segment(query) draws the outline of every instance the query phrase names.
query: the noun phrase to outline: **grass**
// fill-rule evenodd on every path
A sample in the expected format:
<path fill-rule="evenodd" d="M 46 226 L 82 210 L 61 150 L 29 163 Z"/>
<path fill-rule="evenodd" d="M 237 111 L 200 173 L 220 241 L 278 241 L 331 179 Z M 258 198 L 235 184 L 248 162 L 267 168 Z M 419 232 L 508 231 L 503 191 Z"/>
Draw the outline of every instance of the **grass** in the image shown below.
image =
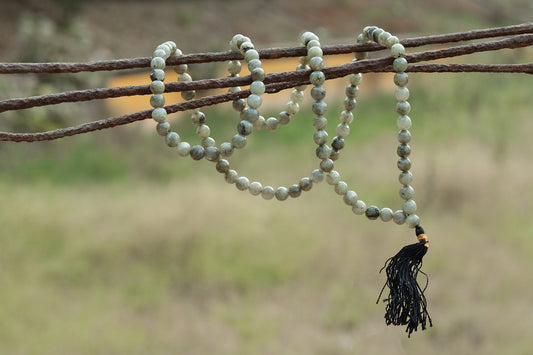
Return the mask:
<path fill-rule="evenodd" d="M 180 159 L 157 138 L 129 128 L 46 144 L 4 145 L 0 189 L 0 245 L 0 353 L 19 354 L 324 354 L 411 353 L 527 354 L 533 346 L 529 331 L 533 325 L 530 303 L 533 290 L 527 271 L 532 269 L 531 175 L 529 138 L 533 129 L 528 94 L 531 80 L 525 76 L 501 75 L 426 75 L 422 78 L 412 75 L 413 165 L 417 203 L 432 246 L 423 268 L 431 275 L 427 295 L 435 327 L 408 339 L 402 329 L 384 326 L 383 305 L 374 305 L 385 278 L 377 273 L 386 259 L 415 237 L 406 227 L 370 221 L 354 215 L 325 182 L 298 198 L 282 202 L 261 200 L 226 183 L 209 162 Z M 361 99 L 347 145 L 335 167 L 366 202 L 399 208 L 393 103 L 389 92 Z M 317 166 L 309 119 L 312 115 L 305 110 L 277 132 L 255 132 L 246 150 L 237 152 L 232 165 L 251 178 L 276 186 L 293 184 Z M 235 124 L 222 109 L 220 118 L 211 110 L 216 141 L 232 135 Z M 337 120 L 335 97 L 330 97 L 330 128 Z M 185 129 L 182 137 L 192 139 L 195 132 Z"/>

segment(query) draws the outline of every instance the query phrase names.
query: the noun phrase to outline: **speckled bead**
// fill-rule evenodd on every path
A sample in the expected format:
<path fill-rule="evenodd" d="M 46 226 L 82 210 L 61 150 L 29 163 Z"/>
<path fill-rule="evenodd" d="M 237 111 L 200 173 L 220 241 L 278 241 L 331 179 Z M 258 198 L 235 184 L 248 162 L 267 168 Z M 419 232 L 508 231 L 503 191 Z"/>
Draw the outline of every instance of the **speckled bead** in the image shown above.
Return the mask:
<path fill-rule="evenodd" d="M 334 188 L 335 192 L 339 195 L 340 195 L 344 196 L 348 191 L 348 185 L 346 182 L 342 181 L 338 181 L 335 185 Z"/>
<path fill-rule="evenodd" d="M 417 209 L 417 206 L 415 201 L 411 199 L 409 199 L 402 204 L 402 209 L 406 214 L 410 215 L 415 213 Z"/>
<path fill-rule="evenodd" d="M 333 170 L 334 164 L 332 160 L 328 158 L 329 159 L 325 159 L 320 162 L 320 169 L 324 172 L 329 172 Z"/>
<path fill-rule="evenodd" d="M 307 177 L 305 177 L 301 179 L 299 183 L 299 186 L 302 191 L 308 191 L 312 189 L 313 183 L 311 179 Z"/>
<path fill-rule="evenodd" d="M 206 160 L 214 162 L 218 161 L 220 157 L 220 152 L 218 148 L 214 146 L 210 146 L 206 148 L 205 149 L 205 156 Z"/>
<path fill-rule="evenodd" d="M 169 132 L 166 136 L 166 144 L 170 147 L 177 147 L 180 142 L 180 138 L 178 134 L 175 132 Z"/>
<path fill-rule="evenodd" d="M 395 223 L 399 225 L 405 223 L 406 216 L 402 210 L 398 210 L 394 212 L 392 218 L 394 222 Z"/>
<path fill-rule="evenodd" d="M 290 197 L 295 198 L 300 196 L 302 191 L 301 190 L 299 186 L 300 185 L 294 184 L 288 188 L 288 193 Z"/>
<path fill-rule="evenodd" d="M 382 208 L 380 212 L 380 217 L 382 221 L 387 222 L 392 220 L 393 216 L 393 211 L 389 208 Z"/>
<path fill-rule="evenodd" d="M 249 187 L 250 183 L 248 178 L 244 176 L 241 176 L 237 178 L 235 182 L 236 188 L 242 191 L 247 190 Z"/>
<path fill-rule="evenodd" d="M 287 188 L 282 186 L 276 189 L 274 194 L 277 200 L 282 201 L 286 200 L 288 198 L 289 194 L 289 192 Z"/>
<path fill-rule="evenodd" d="M 256 196 L 262 193 L 263 187 L 261 183 L 256 181 L 253 182 L 249 184 L 249 191 L 252 195 Z"/>
<path fill-rule="evenodd" d="M 216 170 L 220 173 L 224 173 L 224 174 L 228 172 L 230 168 L 230 165 L 228 161 L 224 159 L 220 159 L 216 164 Z"/>
<path fill-rule="evenodd" d="M 195 145 L 193 146 L 192 146 L 190 151 L 190 155 L 193 160 L 201 160 L 205 155 L 205 149 L 200 145 Z"/>
<path fill-rule="evenodd" d="M 401 187 L 399 191 L 400 197 L 404 200 L 408 200 L 413 198 L 415 192 L 413 188 L 409 185 L 405 185 Z"/>
<path fill-rule="evenodd" d="M 225 142 L 220 145 L 220 150 L 221 156 L 226 157 L 232 156 L 234 149 L 231 143 L 227 142 Z"/>
<path fill-rule="evenodd" d="M 274 188 L 270 186 L 266 186 L 262 189 L 261 194 L 261 195 L 265 200 L 269 200 L 273 198 L 274 198 L 275 194 Z"/>
<path fill-rule="evenodd" d="M 376 220 L 380 216 L 380 212 L 379 208 L 373 205 L 371 205 L 365 210 L 365 214 L 368 219 L 372 220 Z"/>
<path fill-rule="evenodd" d="M 332 170 L 327 174 L 326 175 L 326 182 L 330 185 L 337 185 L 340 181 L 340 175 L 337 171 L 333 170 Z M 331 161 L 331 164 L 333 164 L 333 161 Z M 329 160 L 331 159 L 326 159 Z"/>
<path fill-rule="evenodd" d="M 407 216 L 405 220 L 405 222 L 409 228 L 414 228 L 418 225 L 420 224 L 420 219 L 416 214 L 412 214 L 408 216 Z"/>
<path fill-rule="evenodd" d="M 225 173 L 225 180 L 227 183 L 234 184 L 236 181 L 238 177 L 238 173 L 235 170 L 231 169 Z"/>
<path fill-rule="evenodd" d="M 180 142 L 177 147 L 177 151 L 179 156 L 185 157 L 189 155 L 190 153 L 191 147 L 189 143 L 187 142 Z"/>
<path fill-rule="evenodd" d="M 166 136 L 170 131 L 170 124 L 167 122 L 161 122 L 156 125 L 156 130 L 159 135 L 162 136 L 166 137 Z"/>
<path fill-rule="evenodd" d="M 323 181 L 324 179 L 324 175 L 323 171 L 319 170 L 320 169 L 316 169 L 312 171 L 311 175 L 311 179 L 313 183 L 319 183 Z"/>
<path fill-rule="evenodd" d="M 361 200 L 357 200 L 353 206 L 352 209 L 353 213 L 357 215 L 363 215 L 365 212 L 367 207 L 366 206 L 365 202 Z"/>

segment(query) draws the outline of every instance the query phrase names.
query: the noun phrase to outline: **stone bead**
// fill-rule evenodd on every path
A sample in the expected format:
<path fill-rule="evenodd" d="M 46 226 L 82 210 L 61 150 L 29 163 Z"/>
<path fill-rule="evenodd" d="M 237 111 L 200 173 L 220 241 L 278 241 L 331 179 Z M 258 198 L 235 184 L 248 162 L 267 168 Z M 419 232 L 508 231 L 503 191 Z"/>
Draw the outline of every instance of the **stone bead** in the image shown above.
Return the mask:
<path fill-rule="evenodd" d="M 241 43 L 244 43 L 240 40 L 244 40 L 242 39 L 246 37 L 241 34 L 237 34 L 233 36 L 231 41 L 230 44 L 234 49 L 238 49 Z"/>
<path fill-rule="evenodd" d="M 201 144 L 204 148 L 211 147 L 215 146 L 216 144 L 215 140 L 212 138 L 210 137 L 206 137 L 201 140 Z"/>
<path fill-rule="evenodd" d="M 165 63 L 165 59 L 164 59 L 160 57 L 156 57 L 152 58 L 150 65 L 152 69 L 164 69 L 166 65 Z"/>
<path fill-rule="evenodd" d="M 363 79 L 363 77 L 361 73 L 356 73 L 358 74 L 352 74 L 349 76 L 349 80 L 350 84 L 356 86 L 361 84 Z"/>
<path fill-rule="evenodd" d="M 371 220 L 376 220 L 380 215 L 380 211 L 378 207 L 373 205 L 370 206 L 369 205 L 365 212 L 366 217 Z"/>
<path fill-rule="evenodd" d="M 165 104 L 165 99 L 163 95 L 161 94 L 155 94 L 151 96 L 150 101 L 150 105 L 154 108 L 163 107 Z"/>
<path fill-rule="evenodd" d="M 340 175 L 337 171 L 333 170 L 332 170 L 327 174 L 326 175 L 326 182 L 330 185 L 337 185 L 340 181 Z M 332 162 L 333 164 L 333 161 Z"/>
<path fill-rule="evenodd" d="M 304 97 L 304 93 L 302 91 L 294 89 L 291 93 L 290 96 L 290 100 L 294 102 L 299 104 L 303 102 Z"/>
<path fill-rule="evenodd" d="M 320 116 L 323 116 L 327 111 L 327 104 L 323 101 L 318 101 L 312 104 L 312 110 L 316 115 Z"/>
<path fill-rule="evenodd" d="M 350 111 L 354 110 L 356 106 L 357 102 L 355 99 L 346 97 L 343 102 L 345 110 Z"/>
<path fill-rule="evenodd" d="M 205 125 L 198 126 L 196 130 L 196 134 L 201 138 L 205 138 L 210 136 L 210 130 L 209 126 Z"/>
<path fill-rule="evenodd" d="M 236 111 L 241 112 L 246 108 L 246 101 L 243 99 L 237 99 L 232 102 L 232 106 Z"/>
<path fill-rule="evenodd" d="M 331 153 L 331 148 L 326 145 L 321 145 L 317 147 L 315 152 L 316 156 L 320 159 L 328 159 Z"/>
<path fill-rule="evenodd" d="M 355 52 L 354 55 L 357 61 L 358 60 L 363 60 L 368 58 L 368 52 Z"/>
<path fill-rule="evenodd" d="M 372 33 L 372 35 L 370 39 L 374 41 L 374 42 L 378 42 L 379 37 L 384 31 L 384 30 L 380 28 L 376 28 Z"/>
<path fill-rule="evenodd" d="M 220 152 L 218 148 L 214 146 L 210 146 L 206 148 L 205 149 L 205 156 L 206 160 L 211 161 L 218 161 L 220 157 Z"/>
<path fill-rule="evenodd" d="M 254 49 L 249 49 L 245 51 L 244 57 L 245 61 L 249 61 L 253 59 L 259 59 L 259 53 Z"/>
<path fill-rule="evenodd" d="M 386 43 L 386 47 L 391 48 L 395 44 L 400 43 L 399 38 L 393 35 L 387 39 Z"/>
<path fill-rule="evenodd" d="M 323 181 L 324 179 L 324 175 L 323 171 L 319 170 L 320 169 L 316 169 L 312 171 L 311 175 L 311 179 L 313 183 L 319 183 Z"/>
<path fill-rule="evenodd" d="M 348 185 L 346 182 L 342 181 L 338 181 L 335 185 L 334 188 L 335 192 L 339 195 L 345 195 L 348 191 Z"/>
<path fill-rule="evenodd" d="M 253 94 L 260 95 L 264 94 L 265 90 L 265 86 L 263 82 L 261 81 L 253 81 L 250 86 L 250 92 Z"/>
<path fill-rule="evenodd" d="M 403 45 L 399 43 L 395 43 L 397 44 L 393 44 L 390 49 L 391 54 L 394 58 L 403 57 L 405 54 L 405 49 Z M 405 70 L 400 70 L 403 71 Z"/>
<path fill-rule="evenodd" d="M 353 206 L 355 205 L 358 199 L 358 196 L 356 192 L 352 190 L 348 190 L 343 197 L 343 201 L 348 205 Z"/>
<path fill-rule="evenodd" d="M 392 35 L 388 32 L 385 31 L 381 33 L 378 38 L 378 43 L 382 45 L 382 46 L 386 46 L 386 43 L 387 39 Z"/>
<path fill-rule="evenodd" d="M 406 216 L 402 210 L 398 210 L 394 212 L 392 218 L 394 222 L 395 223 L 399 225 L 405 223 Z"/>
<path fill-rule="evenodd" d="M 300 189 L 303 191 L 307 191 L 311 190 L 313 183 L 311 179 L 307 177 L 305 177 L 301 179 L 299 183 Z"/>
<path fill-rule="evenodd" d="M 266 126 L 266 122 L 264 117 L 263 116 L 259 116 L 257 120 L 253 123 L 253 128 L 257 130 L 261 130 L 262 129 Z"/>
<path fill-rule="evenodd" d="M 233 153 L 234 149 L 231 143 L 227 142 L 225 142 L 220 145 L 220 152 L 222 156 L 227 157 L 231 156 Z"/>
<path fill-rule="evenodd" d="M 274 117 L 269 117 L 266 121 L 266 128 L 271 131 L 272 131 L 276 130 L 279 126 L 279 121 Z"/>
<path fill-rule="evenodd" d="M 314 39 L 307 42 L 306 48 L 307 46 L 307 49 L 309 49 L 313 47 L 319 47 L 321 46 L 319 41 Z"/>
<path fill-rule="evenodd" d="M 418 225 L 420 224 L 420 219 L 416 214 L 412 214 L 408 216 L 407 216 L 405 220 L 406 223 L 409 228 L 414 228 Z"/>
<path fill-rule="evenodd" d="M 336 133 L 339 137 L 343 138 L 349 135 L 350 131 L 350 127 L 347 125 L 340 123 L 342 124 L 337 125 L 336 129 Z"/>
<path fill-rule="evenodd" d="M 324 87 L 320 86 L 316 86 L 311 89 L 311 97 L 316 101 L 320 101 L 324 99 L 326 95 L 326 91 Z"/>
<path fill-rule="evenodd" d="M 334 165 L 333 161 L 332 160 L 328 158 L 329 159 L 325 159 L 320 162 L 320 169 L 325 172 L 329 172 L 333 169 Z"/>
<path fill-rule="evenodd" d="M 238 173 L 235 170 L 231 169 L 225 173 L 225 180 L 226 182 L 231 184 L 235 183 L 238 177 Z"/>
<path fill-rule="evenodd" d="M 168 52 L 162 49 L 155 49 L 152 55 L 154 57 L 168 58 Z"/>
<path fill-rule="evenodd" d="M 289 192 L 287 188 L 282 186 L 276 189 L 274 194 L 275 194 L 276 199 L 280 201 L 283 201 L 287 199 L 289 195 Z"/>
<path fill-rule="evenodd" d="M 398 141 L 401 143 L 409 143 L 411 139 L 411 133 L 407 130 L 400 130 L 398 134 Z"/>
<path fill-rule="evenodd" d="M 323 69 L 325 65 L 323 58 L 322 58 L 319 56 L 315 56 L 310 59 L 309 64 L 310 68 L 315 71 L 319 71 Z M 317 47 L 312 47 L 315 48 L 319 48 Z"/>
<path fill-rule="evenodd" d="M 177 147 L 180 142 L 180 138 L 178 134 L 175 132 L 169 132 L 166 136 L 165 141 L 166 139 L 166 144 L 170 147 Z"/>
<path fill-rule="evenodd" d="M 189 90 L 187 91 L 183 91 L 180 93 L 182 98 L 187 101 L 194 99 L 196 95 L 196 91 L 194 90 Z"/>
<path fill-rule="evenodd" d="M 400 144 L 397 148 L 397 155 L 401 157 L 405 158 L 409 156 L 411 152 L 411 149 L 409 145 L 407 144 Z"/>
<path fill-rule="evenodd" d="M 174 70 L 177 74 L 181 74 L 185 73 L 188 69 L 188 65 L 186 64 L 179 64 L 175 66 L 174 65 Z"/>
<path fill-rule="evenodd" d="M 417 208 L 417 205 L 415 201 L 411 199 L 409 199 L 402 204 L 402 209 L 406 214 L 410 215 L 416 212 Z"/>
<path fill-rule="evenodd" d="M 338 159 L 340 155 L 340 152 L 337 150 L 331 149 L 330 156 L 329 154 L 329 159 L 331 159 L 333 161 L 339 160 Z"/>
<path fill-rule="evenodd" d="M 200 111 L 195 111 L 191 116 L 191 120 L 193 124 L 197 126 L 201 126 L 205 123 L 206 119 L 206 117 L 204 113 Z"/>
<path fill-rule="evenodd" d="M 315 131 L 313 138 L 314 142 L 318 145 L 323 145 L 327 143 L 328 139 L 328 134 L 326 131 L 322 130 Z"/>
<path fill-rule="evenodd" d="M 407 171 L 408 172 L 404 172 L 400 173 L 398 178 L 399 182 L 403 185 L 408 185 L 413 181 L 413 177 L 411 172 Z"/>
<path fill-rule="evenodd" d="M 167 117 L 167 113 L 165 109 L 161 107 L 154 109 L 151 114 L 153 120 L 160 123 L 165 121 Z"/>
<path fill-rule="evenodd" d="M 393 79 L 394 83 L 398 86 L 406 86 L 408 82 L 408 76 L 406 73 L 402 72 L 401 73 L 397 73 L 395 74 Z"/>
<path fill-rule="evenodd" d="M 224 159 L 220 159 L 216 164 L 216 170 L 220 173 L 226 173 L 229 171 L 230 167 L 230 165 L 228 161 Z"/>
<path fill-rule="evenodd" d="M 256 68 L 252 70 L 251 73 L 252 80 L 257 81 L 263 81 L 265 78 L 265 71 L 261 68 Z"/>
<path fill-rule="evenodd" d="M 163 81 L 165 78 L 165 72 L 161 69 L 155 69 L 151 71 L 150 77 L 152 81 L 156 80 Z"/>
<path fill-rule="evenodd" d="M 408 67 L 408 63 L 406 59 L 402 57 L 398 57 L 400 58 L 396 58 L 393 62 L 393 70 L 396 72 L 404 72 Z"/>
<path fill-rule="evenodd" d="M 232 137 L 232 142 L 231 142 L 233 147 L 238 149 L 243 148 L 246 144 L 246 137 L 240 134 L 237 134 Z"/>
<path fill-rule="evenodd" d="M 315 46 L 310 48 L 309 48 L 307 52 L 307 57 L 310 58 L 309 60 L 309 64 L 311 67 L 311 61 L 316 57 L 320 58 L 323 56 L 323 52 L 321 48 L 319 46 Z"/>
<path fill-rule="evenodd" d="M 170 131 L 170 124 L 167 122 L 161 122 L 156 125 L 156 130 L 158 134 L 162 136 L 166 136 Z"/>
<path fill-rule="evenodd" d="M 396 105 L 396 112 L 401 115 L 408 115 L 411 110 L 411 106 L 409 102 L 407 101 L 398 101 Z"/>
<path fill-rule="evenodd" d="M 333 149 L 338 151 L 344 148 L 344 143 L 345 145 L 344 139 L 337 136 L 333 138 L 331 145 Z"/>
<path fill-rule="evenodd" d="M 192 146 L 190 151 L 190 155 L 193 160 L 201 160 L 205 155 L 205 149 L 200 145 L 195 145 L 193 146 Z"/>
<path fill-rule="evenodd" d="M 153 94 L 162 94 L 165 90 L 165 86 L 163 82 L 159 80 L 154 80 L 150 85 L 150 90 L 152 93 Z"/>
<path fill-rule="evenodd" d="M 345 94 L 348 98 L 353 99 L 357 98 L 357 97 L 359 94 L 359 88 L 356 86 L 350 85 L 348 86 L 347 86 L 345 90 Z M 345 104 L 346 106 L 346 103 Z"/>
<path fill-rule="evenodd" d="M 365 212 L 367 207 L 363 200 L 357 200 L 353 206 L 352 209 L 353 213 L 354 213 L 357 215 L 363 215 Z"/>
<path fill-rule="evenodd" d="M 178 81 L 187 82 L 188 82 L 192 81 L 192 77 L 187 73 L 183 73 L 183 74 L 178 75 Z"/>
<path fill-rule="evenodd" d="M 241 119 L 244 120 L 254 123 L 259 117 L 259 112 L 254 108 L 247 108 L 241 112 Z"/>
<path fill-rule="evenodd" d="M 275 194 L 275 193 L 274 189 L 270 186 L 265 186 L 262 191 L 261 194 L 261 195 L 265 200 L 269 200 L 273 198 Z"/>
<path fill-rule="evenodd" d="M 400 188 L 399 193 L 400 197 L 404 200 L 408 200 L 413 198 L 415 192 L 413 188 L 409 185 L 405 185 Z"/>
<path fill-rule="evenodd" d="M 262 68 L 262 64 L 260 60 L 256 59 L 253 59 L 248 62 L 248 68 L 250 72 L 257 68 Z"/>
<path fill-rule="evenodd" d="M 348 111 L 342 111 L 340 115 L 340 122 L 343 124 L 348 125 L 352 123 L 354 119 L 354 116 L 352 112 Z"/>
<path fill-rule="evenodd" d="M 245 55 L 247 51 L 254 50 L 255 47 L 249 40 L 244 42 L 238 47 L 243 55 Z M 247 61 L 253 60 L 257 60 L 257 58 L 248 60 Z"/>
<path fill-rule="evenodd" d="M 249 107 L 255 109 L 259 108 L 261 106 L 262 102 L 262 100 L 260 96 L 255 94 L 252 94 L 248 96 L 247 101 Z"/>
<path fill-rule="evenodd" d="M 249 184 L 249 193 L 255 196 L 260 195 L 263 189 L 262 184 L 259 182 L 255 181 Z"/>
<path fill-rule="evenodd" d="M 317 130 L 322 130 L 326 128 L 328 122 L 326 118 L 322 116 L 318 116 L 313 119 L 313 127 Z"/>
<path fill-rule="evenodd" d="M 251 122 L 244 120 L 242 120 L 238 123 L 237 128 L 238 133 L 244 136 L 246 136 L 252 133 L 253 131 L 253 126 Z"/>
<path fill-rule="evenodd" d="M 397 165 L 398 169 L 405 172 L 410 170 L 411 166 L 411 161 L 408 159 L 410 158 L 400 158 L 399 160 L 398 158 Z"/>
<path fill-rule="evenodd" d="M 299 104 L 292 101 L 289 101 L 286 105 L 286 112 L 290 115 L 292 115 L 297 114 L 300 108 Z"/>
<path fill-rule="evenodd" d="M 409 89 L 406 87 L 400 86 L 402 87 L 397 87 L 395 91 L 395 96 L 398 101 L 406 101 L 409 97 Z"/>
<path fill-rule="evenodd" d="M 278 120 L 280 124 L 285 125 L 289 123 L 291 118 L 289 114 L 285 111 L 283 111 L 278 114 Z"/>
<path fill-rule="evenodd" d="M 290 197 L 295 198 L 300 196 L 302 191 L 301 190 L 299 186 L 300 185 L 294 184 L 288 188 L 288 193 Z"/>
<path fill-rule="evenodd" d="M 300 36 L 303 45 L 307 45 L 308 42 L 312 40 L 319 40 L 318 36 L 311 32 L 305 32 Z"/>
<path fill-rule="evenodd" d="M 183 157 L 188 156 L 190 153 L 191 146 L 190 145 L 188 142 L 182 142 L 178 144 L 177 149 L 178 155 L 182 156 Z"/>
<path fill-rule="evenodd" d="M 241 190 L 242 191 L 247 190 L 249 187 L 250 183 L 248 178 L 244 176 L 239 176 L 235 182 L 237 189 Z"/>
<path fill-rule="evenodd" d="M 323 72 L 321 71 L 315 71 L 310 74 L 310 83 L 316 86 L 320 86 L 324 84 L 325 80 L 325 76 Z"/>
<path fill-rule="evenodd" d="M 380 212 L 380 217 L 382 221 L 387 222 L 393 219 L 393 211 L 389 208 L 382 208 Z"/>

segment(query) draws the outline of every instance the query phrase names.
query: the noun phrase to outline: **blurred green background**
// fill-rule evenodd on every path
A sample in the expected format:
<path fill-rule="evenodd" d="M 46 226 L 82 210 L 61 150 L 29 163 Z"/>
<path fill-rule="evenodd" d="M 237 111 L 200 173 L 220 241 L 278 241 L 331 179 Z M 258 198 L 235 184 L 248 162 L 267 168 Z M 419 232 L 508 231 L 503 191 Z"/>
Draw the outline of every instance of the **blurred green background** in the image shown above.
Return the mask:
<path fill-rule="evenodd" d="M 533 291 L 532 146 L 531 77 L 525 74 L 411 74 L 410 78 L 414 185 L 420 216 L 432 244 L 423 269 L 431 276 L 427 296 L 434 327 L 407 338 L 403 328 L 384 325 L 384 305 L 374 303 L 385 280 L 378 272 L 385 260 L 415 238 L 406 226 L 371 221 L 354 215 L 327 183 L 318 184 L 299 198 L 280 202 L 254 197 L 226 183 L 211 162 L 180 158 L 154 132 L 154 122 L 145 122 L 46 143 L 5 143 L 0 144 L 0 354 L 530 354 L 533 348 Z M 0 62 L 82 61 L 149 56 L 156 44 L 173 39 L 185 53 L 225 50 L 234 33 L 249 35 L 258 48 L 298 44 L 298 35 L 306 29 L 320 34 L 322 44 L 351 43 L 365 25 L 376 24 L 403 38 L 522 23 L 531 20 L 531 1 L 343 1 L 98 1 L 27 1 L 0 2 Z M 396 157 L 395 99 L 389 74 L 365 76 L 353 125 L 336 169 L 366 203 L 399 209 Z M 275 132 L 259 131 L 251 135 L 246 149 L 235 154 L 231 164 L 243 175 L 273 186 L 294 184 L 317 167 L 310 108 L 304 108 L 289 124 Z M 1 131 L 30 131 L 47 130 L 111 116 L 110 101 L 60 105 L 0 114 Z M 0 94 L 2 99 L 105 86 L 120 73 L 85 73 L 73 75 L 1 75 Z M 239 119 L 229 103 L 204 110 L 217 143 L 230 138 Z M 450 61 L 472 63 L 531 63 L 532 48 L 478 54 Z M 344 81 L 327 84 L 331 136 L 342 106 Z M 187 113 L 173 116 L 170 124 L 188 141 L 197 142 Z M 225 63 L 191 66 L 194 79 L 224 75 Z M 265 98 L 264 116 L 281 111 L 290 91 Z M 290 68 L 298 65 L 295 58 L 286 61 Z"/>

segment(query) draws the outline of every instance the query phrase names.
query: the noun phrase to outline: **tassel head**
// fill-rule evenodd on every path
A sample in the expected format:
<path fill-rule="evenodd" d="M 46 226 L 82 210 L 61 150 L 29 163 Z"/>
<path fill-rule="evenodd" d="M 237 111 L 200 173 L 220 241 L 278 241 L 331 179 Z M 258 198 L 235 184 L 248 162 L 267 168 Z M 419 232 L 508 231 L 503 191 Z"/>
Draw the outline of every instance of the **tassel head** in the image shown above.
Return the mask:
<path fill-rule="evenodd" d="M 406 331 L 409 338 L 413 331 L 417 331 L 419 324 L 424 331 L 428 324 L 432 327 L 432 322 L 427 309 L 427 303 L 424 293 L 427 286 L 427 274 L 421 271 L 422 261 L 423 256 L 427 253 L 429 247 L 428 240 L 421 226 L 416 226 L 415 231 L 418 239 L 417 243 L 411 244 L 404 247 L 394 256 L 388 259 L 380 272 L 385 270 L 387 278 L 386 282 L 382 289 L 378 298 L 378 303 L 381 298 L 387 286 L 389 290 L 388 296 L 382 298 L 386 305 L 385 321 L 387 325 L 407 325 Z M 426 284 L 422 289 L 418 283 L 417 278 L 420 271 L 426 278 Z"/>

